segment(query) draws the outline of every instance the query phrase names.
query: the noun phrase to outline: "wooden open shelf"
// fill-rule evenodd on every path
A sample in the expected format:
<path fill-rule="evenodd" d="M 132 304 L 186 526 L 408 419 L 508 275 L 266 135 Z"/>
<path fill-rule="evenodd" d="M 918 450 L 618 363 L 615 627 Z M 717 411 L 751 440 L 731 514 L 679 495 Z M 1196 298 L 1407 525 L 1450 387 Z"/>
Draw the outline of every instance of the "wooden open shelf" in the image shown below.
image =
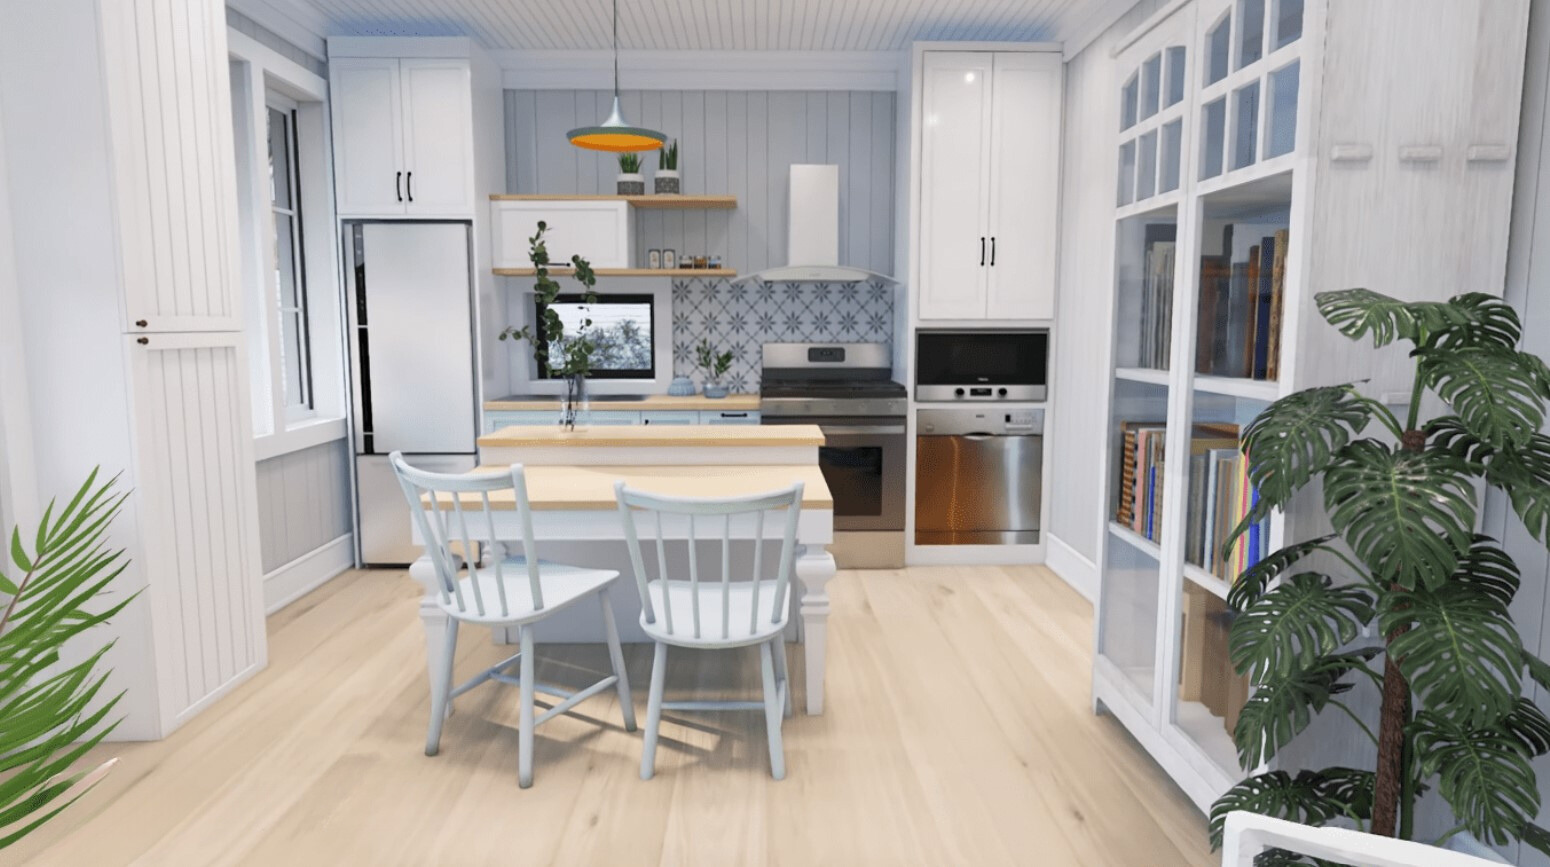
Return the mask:
<path fill-rule="evenodd" d="M 616 195 L 548 195 L 526 194 L 491 194 L 490 201 L 626 201 L 632 208 L 649 209 L 685 210 L 734 209 L 737 205 L 737 197 L 729 195 L 689 195 L 667 194 L 622 196 Z"/>
<path fill-rule="evenodd" d="M 721 268 L 668 269 L 630 268 L 597 268 L 593 270 L 597 277 L 699 277 L 728 278 L 737 276 L 735 269 Z M 534 276 L 537 271 L 533 268 L 494 268 L 493 273 L 498 276 L 521 277 Z M 570 276 L 575 270 L 569 267 L 551 267 L 547 270 L 553 276 Z"/>

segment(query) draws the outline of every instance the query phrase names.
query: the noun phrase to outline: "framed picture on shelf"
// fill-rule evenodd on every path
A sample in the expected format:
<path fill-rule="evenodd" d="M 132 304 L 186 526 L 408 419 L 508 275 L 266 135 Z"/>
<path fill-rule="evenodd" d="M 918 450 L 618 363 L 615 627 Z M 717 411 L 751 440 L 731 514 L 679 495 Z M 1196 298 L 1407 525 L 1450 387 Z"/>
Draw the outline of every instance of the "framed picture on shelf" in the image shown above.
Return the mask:
<path fill-rule="evenodd" d="M 662 251 L 659 249 L 650 249 L 648 252 L 648 268 L 653 269 L 658 269 L 662 268 Z"/>
<path fill-rule="evenodd" d="M 677 268 L 677 258 L 674 249 L 663 249 L 661 252 L 661 267 L 665 269 L 672 270 Z"/>

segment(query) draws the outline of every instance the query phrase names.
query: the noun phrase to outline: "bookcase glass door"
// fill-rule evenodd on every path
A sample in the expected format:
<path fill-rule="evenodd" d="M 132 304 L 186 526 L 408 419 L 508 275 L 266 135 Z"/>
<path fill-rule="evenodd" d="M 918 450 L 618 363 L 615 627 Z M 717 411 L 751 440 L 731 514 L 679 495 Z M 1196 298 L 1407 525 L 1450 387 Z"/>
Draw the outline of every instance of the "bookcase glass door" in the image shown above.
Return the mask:
<path fill-rule="evenodd" d="M 1189 107 L 1192 54 L 1189 44 L 1193 19 L 1191 8 L 1179 10 L 1123 52 L 1117 61 L 1124 72 L 1121 83 L 1118 152 L 1118 206 L 1141 205 L 1179 190 L 1185 149 L 1183 119 Z"/>
<path fill-rule="evenodd" d="M 1168 370 L 1172 344 L 1177 232 L 1176 207 L 1165 207 L 1154 212 L 1121 220 L 1117 231 L 1116 268 L 1115 359 L 1118 368 L 1164 371 Z"/>
<path fill-rule="evenodd" d="M 1196 177 L 1204 182 L 1292 153 L 1295 147 L 1301 70 L 1298 55 L 1303 28 L 1304 0 L 1201 0 L 1200 20 L 1205 22 L 1198 36 L 1201 55 L 1198 99 L 1202 107 L 1198 122 Z"/>
<path fill-rule="evenodd" d="M 1196 340 L 1193 368 L 1196 376 L 1274 382 L 1280 377 L 1281 331 L 1284 308 L 1286 263 L 1292 240 L 1290 233 L 1290 172 L 1200 198 L 1201 229 L 1195 304 Z"/>

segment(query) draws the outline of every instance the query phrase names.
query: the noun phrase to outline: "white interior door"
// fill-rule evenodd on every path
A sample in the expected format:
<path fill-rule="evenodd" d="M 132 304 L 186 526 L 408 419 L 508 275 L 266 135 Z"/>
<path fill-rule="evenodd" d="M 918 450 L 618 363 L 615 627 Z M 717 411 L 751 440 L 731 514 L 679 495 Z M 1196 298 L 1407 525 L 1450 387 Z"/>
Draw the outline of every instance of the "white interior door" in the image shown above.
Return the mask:
<path fill-rule="evenodd" d="M 356 311 L 358 325 L 363 318 L 368 360 L 359 367 L 364 401 L 360 414 L 361 446 L 369 435 L 371 447 L 360 450 L 383 455 L 397 449 L 409 453 L 472 453 L 475 449 L 475 395 L 470 288 L 468 223 L 379 222 L 362 224 L 364 289 L 365 317 Z"/>
<path fill-rule="evenodd" d="M 405 214 L 403 123 L 399 61 L 394 59 L 344 58 L 330 62 L 331 94 L 337 205 L 340 216 L 394 216 Z"/>
<path fill-rule="evenodd" d="M 919 314 L 921 319 L 973 319 L 984 317 L 989 250 L 988 205 L 992 54 L 987 52 L 927 52 L 923 64 Z"/>
<path fill-rule="evenodd" d="M 407 213 L 418 216 L 471 217 L 474 209 L 474 173 L 472 140 L 472 99 L 470 66 L 466 60 L 411 60 L 400 61 L 404 101 L 405 193 Z"/>
<path fill-rule="evenodd" d="M 995 54 L 992 92 L 991 179 L 989 198 L 991 249 L 988 267 L 987 314 L 992 319 L 1051 319 L 1054 315 L 1061 129 L 1062 63 L 1059 53 L 1007 53 Z"/>

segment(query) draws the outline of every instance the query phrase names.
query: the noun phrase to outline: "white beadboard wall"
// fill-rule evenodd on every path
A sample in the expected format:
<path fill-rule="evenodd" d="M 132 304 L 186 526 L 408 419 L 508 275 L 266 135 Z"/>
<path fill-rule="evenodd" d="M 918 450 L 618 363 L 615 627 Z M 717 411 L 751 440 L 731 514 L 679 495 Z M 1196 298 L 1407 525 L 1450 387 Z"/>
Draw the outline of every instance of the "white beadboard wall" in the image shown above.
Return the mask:
<path fill-rule="evenodd" d="M 840 260 L 844 263 L 890 274 L 894 270 L 895 94 L 891 92 L 627 91 L 620 95 L 626 118 L 679 140 L 683 193 L 735 194 L 739 207 L 730 211 L 646 211 L 637 217 L 636 261 L 644 263 L 646 249 L 667 247 L 678 251 L 721 255 L 725 265 L 746 273 L 786 262 L 788 167 L 794 163 L 833 163 L 840 166 Z M 525 194 L 587 194 L 615 192 L 616 156 L 579 150 L 567 143 L 567 130 L 600 122 L 609 112 L 611 93 L 586 90 L 506 90 L 507 192 Z M 656 154 L 645 154 L 642 162 L 648 185 L 657 167 Z"/>
<path fill-rule="evenodd" d="M 1053 393 L 1065 400 L 1103 394 L 1108 387 L 1113 297 L 1109 266 L 1112 259 L 1116 176 L 1112 145 L 1117 135 L 1118 105 L 1110 48 L 1163 4 L 1161 0 L 1143 0 L 1067 64 L 1058 295 L 1061 326 L 1054 343 Z M 1058 412 L 1052 416 L 1052 451 L 1061 457 L 1054 462 L 1051 499 L 1061 507 L 1050 511 L 1050 532 L 1059 547 L 1088 561 L 1086 565 L 1062 557 L 1062 568 L 1090 570 L 1096 587 L 1096 563 L 1103 527 L 1098 519 L 1103 492 L 1095 485 L 1094 468 L 1100 466 L 1108 437 L 1101 411 Z M 1067 575 L 1067 580 L 1080 581 L 1083 576 Z"/>
<path fill-rule="evenodd" d="M 351 525 L 348 440 L 337 440 L 275 457 L 257 464 L 258 513 L 262 570 L 267 575 L 286 565 L 351 532 Z"/>
<path fill-rule="evenodd" d="M 317 57 L 240 11 L 228 6 L 226 10 L 226 18 L 229 27 L 253 39 L 322 78 L 327 78 L 327 62 Z"/>

